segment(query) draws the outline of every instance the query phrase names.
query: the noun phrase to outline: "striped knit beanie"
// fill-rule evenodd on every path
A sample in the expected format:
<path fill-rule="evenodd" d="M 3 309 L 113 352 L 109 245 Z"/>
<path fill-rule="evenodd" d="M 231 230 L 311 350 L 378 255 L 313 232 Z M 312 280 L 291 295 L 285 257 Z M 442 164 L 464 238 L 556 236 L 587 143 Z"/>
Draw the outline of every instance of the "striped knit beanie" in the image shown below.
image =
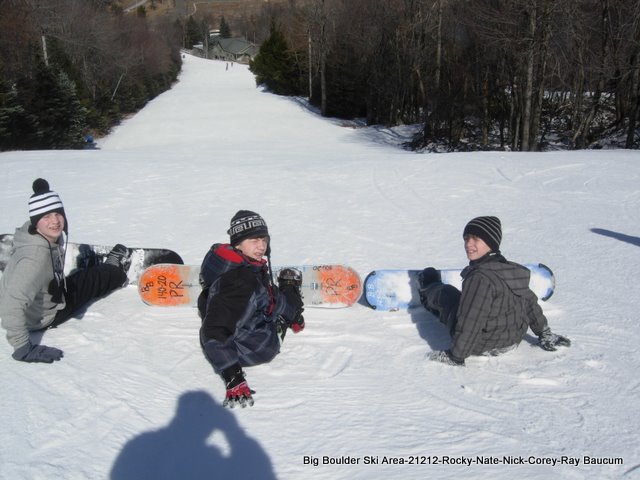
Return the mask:
<path fill-rule="evenodd" d="M 48 183 L 45 179 L 39 178 L 33 182 L 33 188 L 34 194 L 30 197 L 29 204 L 29 214 L 32 227 L 34 231 L 39 220 L 44 216 L 50 213 L 55 212 L 60 213 L 65 219 L 64 231 L 68 234 L 68 226 L 63 204 L 58 194 L 51 191 Z"/>
<path fill-rule="evenodd" d="M 477 217 L 468 222 L 463 231 L 463 237 L 467 235 L 473 235 L 480 238 L 495 252 L 499 251 L 502 236 L 501 223 L 498 217 L 492 216 L 483 216 L 481 217 Z"/>
<path fill-rule="evenodd" d="M 233 246 L 237 245 L 247 238 L 269 237 L 268 229 L 265 221 L 260 215 L 254 212 L 246 210 L 239 210 L 234 216 L 231 221 L 229 230 L 227 232 L 230 237 L 230 242 Z"/>

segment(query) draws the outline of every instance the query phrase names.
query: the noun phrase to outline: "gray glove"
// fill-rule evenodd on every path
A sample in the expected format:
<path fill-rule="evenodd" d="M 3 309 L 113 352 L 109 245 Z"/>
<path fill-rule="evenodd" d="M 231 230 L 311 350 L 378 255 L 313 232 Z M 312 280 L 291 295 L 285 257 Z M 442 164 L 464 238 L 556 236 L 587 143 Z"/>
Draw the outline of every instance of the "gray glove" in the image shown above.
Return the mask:
<path fill-rule="evenodd" d="M 569 347 L 571 343 L 569 339 L 563 336 L 552 333 L 549 327 L 546 327 L 540 335 L 539 338 L 539 346 L 543 349 L 547 351 L 555 351 L 557 346 Z"/>
<path fill-rule="evenodd" d="M 34 345 L 29 342 L 15 350 L 12 356 L 15 360 L 29 362 L 51 363 L 60 360 L 63 356 L 63 351 L 53 347 L 48 347 L 44 345 Z"/>
<path fill-rule="evenodd" d="M 465 362 L 464 359 L 461 360 L 453 356 L 449 350 L 443 351 L 434 351 L 428 354 L 429 360 L 434 361 L 438 361 L 445 364 L 455 366 L 465 366 Z"/>

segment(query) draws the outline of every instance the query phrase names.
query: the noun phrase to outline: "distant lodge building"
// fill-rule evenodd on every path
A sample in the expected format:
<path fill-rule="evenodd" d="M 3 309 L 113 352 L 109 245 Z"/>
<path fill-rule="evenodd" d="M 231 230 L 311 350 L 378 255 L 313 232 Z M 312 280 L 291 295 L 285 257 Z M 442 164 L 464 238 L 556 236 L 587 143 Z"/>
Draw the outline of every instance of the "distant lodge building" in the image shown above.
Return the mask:
<path fill-rule="evenodd" d="M 233 62 L 247 64 L 259 53 L 259 47 L 245 39 L 241 37 L 235 38 L 223 38 L 215 34 L 209 36 L 208 46 L 206 47 L 202 44 L 197 44 L 193 46 L 192 53 L 203 58 L 220 60 Z"/>

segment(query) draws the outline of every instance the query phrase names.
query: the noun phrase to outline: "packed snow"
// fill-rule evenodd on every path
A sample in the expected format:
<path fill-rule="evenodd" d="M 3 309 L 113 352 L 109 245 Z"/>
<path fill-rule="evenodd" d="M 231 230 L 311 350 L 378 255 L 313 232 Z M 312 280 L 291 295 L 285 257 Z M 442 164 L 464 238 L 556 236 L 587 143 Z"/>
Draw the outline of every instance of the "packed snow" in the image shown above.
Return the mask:
<path fill-rule="evenodd" d="M 8 342 L 0 341 L 0 382 L 2 386 L 0 477 L 7 479 L 346 479 L 513 479 L 583 479 L 640 478 L 639 352 L 640 190 L 640 152 L 619 150 L 540 153 L 487 152 L 420 155 L 398 148 L 412 130 L 375 128 L 321 117 L 302 100 L 275 96 L 258 88 L 246 66 L 186 57 L 178 83 L 100 141 L 98 150 L 1 152 L 2 178 L 0 232 L 11 233 L 27 219 L 32 180 L 43 176 L 62 197 L 69 220 L 71 241 L 169 248 L 179 252 L 187 263 L 199 264 L 211 243 L 226 241 L 229 220 L 239 208 L 257 211 L 266 219 L 272 238 L 272 264 L 344 263 L 356 269 L 363 279 L 370 270 L 385 268 L 461 267 L 466 264 L 461 235 L 467 220 L 479 215 L 499 215 L 503 224 L 502 252 L 520 263 L 543 262 L 554 270 L 558 286 L 553 297 L 542 305 L 553 330 L 572 339 L 572 347 L 548 353 L 537 347 L 531 331 L 516 351 L 499 357 L 471 357 L 463 369 L 430 362 L 424 355 L 449 346 L 445 328 L 423 310 L 376 312 L 359 303 L 348 309 L 305 309 L 306 329 L 298 335 L 288 334 L 279 357 L 269 364 L 246 369 L 249 384 L 256 392 L 253 408 L 223 409 L 224 387 L 203 356 L 198 343 L 199 318 L 195 309 L 148 307 L 140 301 L 135 287 L 124 288 L 90 305 L 78 318 L 33 337 L 65 351 L 64 359 L 52 365 L 16 362 Z"/>

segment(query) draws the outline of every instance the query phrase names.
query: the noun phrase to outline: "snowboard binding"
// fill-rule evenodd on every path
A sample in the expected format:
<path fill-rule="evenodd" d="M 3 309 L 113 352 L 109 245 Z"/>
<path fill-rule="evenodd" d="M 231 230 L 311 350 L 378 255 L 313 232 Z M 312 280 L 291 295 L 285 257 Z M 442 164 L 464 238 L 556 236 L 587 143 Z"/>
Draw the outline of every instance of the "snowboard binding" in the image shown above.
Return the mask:
<path fill-rule="evenodd" d="M 302 273 L 300 270 L 293 268 L 284 268 L 279 272 L 278 277 L 278 285 L 281 289 L 287 286 L 293 286 L 299 293 L 302 283 Z"/>

